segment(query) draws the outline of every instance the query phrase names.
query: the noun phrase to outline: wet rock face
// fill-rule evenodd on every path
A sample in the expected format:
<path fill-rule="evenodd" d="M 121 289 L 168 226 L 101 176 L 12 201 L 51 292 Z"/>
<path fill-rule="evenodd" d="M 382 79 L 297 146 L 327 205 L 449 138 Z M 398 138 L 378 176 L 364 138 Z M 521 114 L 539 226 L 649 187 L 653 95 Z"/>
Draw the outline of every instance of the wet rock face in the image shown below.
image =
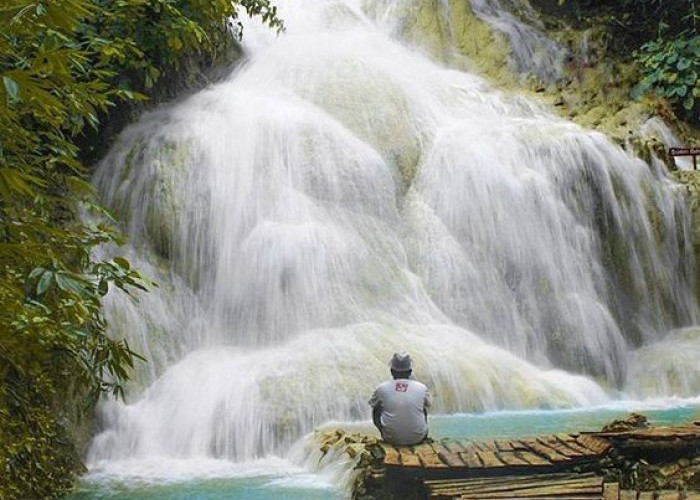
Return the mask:
<path fill-rule="evenodd" d="M 700 250 L 700 171 L 676 171 L 671 173 L 671 177 L 684 186 L 688 197 L 688 203 L 691 213 L 691 229 L 695 266 L 695 289 L 697 298 L 697 293 L 700 289 Z"/>

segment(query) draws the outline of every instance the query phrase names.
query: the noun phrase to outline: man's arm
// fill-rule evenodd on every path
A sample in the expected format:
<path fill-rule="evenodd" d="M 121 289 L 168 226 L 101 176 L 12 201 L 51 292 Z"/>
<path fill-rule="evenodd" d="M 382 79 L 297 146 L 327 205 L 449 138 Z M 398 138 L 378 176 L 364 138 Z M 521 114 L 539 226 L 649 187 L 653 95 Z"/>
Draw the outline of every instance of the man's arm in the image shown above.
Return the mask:
<path fill-rule="evenodd" d="M 370 400 L 368 401 L 369 405 L 373 408 L 377 407 L 379 403 L 379 399 L 378 397 L 377 390 L 375 389 L 372 394 Z"/>
<path fill-rule="evenodd" d="M 372 416 L 374 425 L 377 427 L 381 434 L 383 430 L 381 419 L 382 410 L 381 405 L 377 404 L 373 409 Z"/>
<path fill-rule="evenodd" d="M 427 423 L 427 408 L 432 406 L 432 397 L 430 392 L 426 389 L 426 390 L 423 403 L 423 412 Z"/>

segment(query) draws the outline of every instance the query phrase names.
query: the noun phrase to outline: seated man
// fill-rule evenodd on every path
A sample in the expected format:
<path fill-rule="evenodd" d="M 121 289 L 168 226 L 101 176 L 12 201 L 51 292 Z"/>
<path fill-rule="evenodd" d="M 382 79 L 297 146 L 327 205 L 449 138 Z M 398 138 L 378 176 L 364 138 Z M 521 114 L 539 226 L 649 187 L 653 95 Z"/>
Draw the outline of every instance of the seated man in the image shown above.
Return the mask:
<path fill-rule="evenodd" d="M 390 363 L 390 369 L 393 380 L 382 383 L 375 389 L 369 402 L 373 409 L 373 420 L 380 432 L 383 440 L 396 445 L 412 445 L 423 441 L 427 436 L 428 431 L 427 422 L 427 409 L 431 404 L 431 397 L 426 385 L 411 379 L 412 361 L 409 354 L 403 352 L 394 354 Z"/>

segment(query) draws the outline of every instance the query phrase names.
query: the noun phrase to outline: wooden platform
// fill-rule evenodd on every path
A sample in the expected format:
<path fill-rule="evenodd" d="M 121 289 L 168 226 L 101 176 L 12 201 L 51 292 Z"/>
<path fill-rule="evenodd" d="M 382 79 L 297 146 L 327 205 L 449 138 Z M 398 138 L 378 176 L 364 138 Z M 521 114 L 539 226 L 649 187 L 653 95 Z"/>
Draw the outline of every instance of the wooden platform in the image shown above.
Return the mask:
<path fill-rule="evenodd" d="M 698 493 L 682 493 L 674 491 L 640 492 L 619 489 L 618 483 L 603 483 L 603 478 L 592 474 L 581 474 L 562 473 L 558 474 L 542 474 L 527 476 L 513 476 L 452 480 L 432 480 L 424 481 L 429 500 L 491 500 L 495 499 L 564 500 L 700 500 Z"/>
<path fill-rule="evenodd" d="M 672 463 L 681 458 L 692 459 L 700 454 L 700 424 L 674 427 L 659 427 L 610 432 L 560 434 L 530 438 L 502 439 L 476 442 L 464 439 L 447 439 L 422 443 L 415 446 L 393 446 L 381 441 L 373 443 L 371 465 L 361 491 L 373 493 L 364 498 L 402 500 L 444 500 L 451 499 L 474 500 L 502 499 L 559 500 L 700 500 L 698 491 L 642 491 L 622 490 L 617 483 L 604 483 L 599 461 L 605 457 L 608 469 L 615 463 L 614 457 L 637 457 L 657 464 Z M 622 470 L 612 469 L 618 472 L 607 477 L 624 477 Z"/>
<path fill-rule="evenodd" d="M 624 441 L 631 439 L 642 439 L 659 442 L 679 439 L 684 440 L 694 440 L 700 438 L 700 421 L 691 425 L 686 425 L 670 427 L 650 427 L 634 429 L 625 431 L 609 432 L 585 432 L 581 435 L 588 435 L 609 440 Z"/>
<path fill-rule="evenodd" d="M 700 448 L 700 425 L 692 425 L 669 427 L 651 427 L 619 432 L 606 432 L 584 433 L 582 434 L 605 440 L 614 447 L 625 452 L 636 450 L 642 452 L 646 450 L 652 451 L 656 449 L 670 450 L 685 450 L 697 453 Z"/>
<path fill-rule="evenodd" d="M 596 460 L 609 450 L 610 444 L 605 440 L 591 435 L 573 434 L 560 434 L 549 436 L 512 440 L 502 440 L 475 442 L 464 440 L 443 440 L 411 446 L 395 447 L 389 444 L 381 443 L 384 453 L 384 465 L 388 468 L 399 468 L 420 471 L 425 479 L 449 476 L 457 476 L 461 477 L 518 474 L 569 470 L 576 465 Z"/>

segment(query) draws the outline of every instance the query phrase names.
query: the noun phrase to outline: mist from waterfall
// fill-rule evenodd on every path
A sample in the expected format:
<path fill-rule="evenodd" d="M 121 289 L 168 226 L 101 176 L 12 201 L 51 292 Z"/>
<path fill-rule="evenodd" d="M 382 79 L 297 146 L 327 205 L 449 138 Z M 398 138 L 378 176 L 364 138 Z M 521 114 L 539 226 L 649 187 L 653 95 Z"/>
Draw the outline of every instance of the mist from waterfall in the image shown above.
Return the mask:
<path fill-rule="evenodd" d="M 129 258 L 161 285 L 135 302 L 113 291 L 108 297 L 108 312 L 114 334 L 148 357 L 129 392 L 129 404 L 106 402 L 100 408 L 103 431 L 93 440 L 88 461 L 146 457 L 220 457 L 241 461 L 285 451 L 302 435 L 327 420 L 368 420 L 367 398 L 373 387 L 387 376 L 387 361 L 395 350 L 407 349 L 416 360 L 415 374 L 433 390 L 437 412 L 568 407 L 603 403 L 622 385 L 639 348 L 660 342 L 671 330 L 696 323 L 697 313 L 692 287 L 692 248 L 685 204 L 658 164 L 649 165 L 597 134 L 555 117 L 539 104 L 492 87 L 480 77 L 442 66 L 403 41 L 356 0 L 291 0 L 279 5 L 288 30 L 277 38 L 253 23 L 244 30 L 248 58 L 224 81 L 170 106 L 158 108 L 127 129 L 99 167 L 94 181 L 106 204 L 118 214 L 130 239 Z"/>

